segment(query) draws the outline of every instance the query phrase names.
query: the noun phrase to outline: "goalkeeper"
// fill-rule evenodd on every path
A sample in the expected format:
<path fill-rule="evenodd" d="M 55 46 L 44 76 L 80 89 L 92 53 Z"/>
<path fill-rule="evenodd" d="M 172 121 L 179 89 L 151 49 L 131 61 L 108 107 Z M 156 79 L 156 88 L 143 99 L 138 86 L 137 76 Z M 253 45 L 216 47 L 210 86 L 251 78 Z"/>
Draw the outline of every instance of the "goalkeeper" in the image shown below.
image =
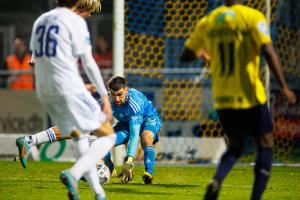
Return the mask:
<path fill-rule="evenodd" d="M 112 102 L 113 115 L 118 121 L 114 127 L 117 137 L 116 146 L 127 143 L 128 141 L 127 155 L 121 174 L 121 181 L 124 183 L 131 181 L 133 177 L 132 171 L 133 165 L 133 159 L 137 150 L 138 140 L 140 135 L 142 145 L 144 152 L 144 160 L 145 170 L 142 177 L 145 184 L 151 184 L 153 179 L 154 169 L 155 151 L 153 146 L 158 140 L 158 133 L 161 127 L 159 115 L 153 105 L 142 92 L 132 88 L 128 88 L 126 80 L 122 77 L 116 76 L 109 80 L 107 85 L 111 96 Z M 111 172 L 114 168 L 109 152 L 104 158 L 105 164 L 110 168 Z"/>
<path fill-rule="evenodd" d="M 145 170 L 142 177 L 145 184 L 152 184 L 154 172 L 155 150 L 153 146 L 159 140 L 158 135 L 161 125 L 159 115 L 153 105 L 142 92 L 132 88 L 128 88 L 126 79 L 119 76 L 115 76 L 110 79 L 107 84 L 111 97 L 111 102 L 114 116 L 118 121 L 114 127 L 117 137 L 116 142 L 116 146 L 127 143 L 128 141 L 127 153 L 122 170 L 120 174 L 122 184 L 123 183 L 127 183 L 133 179 L 133 162 L 137 150 L 139 137 L 140 136 L 142 145 L 144 152 L 144 160 Z M 19 156 L 22 166 L 26 169 L 28 155 L 32 146 L 56 141 L 69 138 L 62 138 L 59 130 L 56 126 L 33 135 L 24 137 L 20 137 L 15 141 L 19 150 Z M 105 164 L 109 167 L 111 174 L 114 170 L 114 165 L 111 159 L 111 155 L 109 152 L 104 159 Z M 92 92 L 94 91 L 92 85 L 87 85 L 88 89 Z"/>

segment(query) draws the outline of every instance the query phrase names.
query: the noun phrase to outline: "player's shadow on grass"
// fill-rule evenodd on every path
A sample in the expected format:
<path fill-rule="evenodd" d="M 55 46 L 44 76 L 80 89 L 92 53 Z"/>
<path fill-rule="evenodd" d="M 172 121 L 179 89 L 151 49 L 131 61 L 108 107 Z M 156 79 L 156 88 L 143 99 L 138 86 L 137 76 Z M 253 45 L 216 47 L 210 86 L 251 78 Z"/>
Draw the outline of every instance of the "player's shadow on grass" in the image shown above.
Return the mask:
<path fill-rule="evenodd" d="M 106 188 L 104 189 L 108 192 L 115 193 L 123 193 L 138 194 L 153 194 L 166 195 L 170 195 L 170 193 L 153 192 L 145 191 L 141 191 L 137 189 L 129 188 Z"/>
<path fill-rule="evenodd" d="M 186 195 L 184 194 L 179 194 L 175 192 L 166 192 L 150 191 L 143 191 L 138 189 L 126 188 L 105 188 L 106 191 L 110 193 L 122 193 L 122 194 L 126 193 L 138 195 L 153 195 L 151 196 L 160 195 L 158 196 L 164 195 L 168 196 L 175 195 L 179 196 L 182 195 Z"/>
<path fill-rule="evenodd" d="M 157 187 L 155 186 L 162 187 L 178 188 L 183 187 L 198 187 L 201 185 L 197 184 L 177 184 L 171 183 L 167 184 L 161 183 L 156 183 L 149 185 L 152 187 Z M 143 186 L 148 186 L 143 183 L 130 183 L 126 184 L 115 182 L 113 183 L 108 185 L 126 185 L 130 186 L 128 185 Z"/>
<path fill-rule="evenodd" d="M 196 187 L 200 187 L 200 185 L 190 184 L 168 184 L 160 183 L 157 183 L 150 185 L 151 187 L 160 188 L 160 187 L 163 188 L 175 188 L 177 189 L 189 187 L 190 188 Z M 148 187 L 149 186 L 142 183 L 132 183 L 126 184 L 118 183 L 114 183 L 111 185 L 125 185 L 127 186 L 134 185 L 134 187 L 139 186 L 144 186 Z"/>
<path fill-rule="evenodd" d="M 156 183 L 158 184 L 153 184 L 152 187 L 156 187 L 171 188 L 175 188 L 177 189 L 189 187 L 189 188 L 194 187 L 199 187 L 199 185 L 185 184 L 168 184 Z"/>

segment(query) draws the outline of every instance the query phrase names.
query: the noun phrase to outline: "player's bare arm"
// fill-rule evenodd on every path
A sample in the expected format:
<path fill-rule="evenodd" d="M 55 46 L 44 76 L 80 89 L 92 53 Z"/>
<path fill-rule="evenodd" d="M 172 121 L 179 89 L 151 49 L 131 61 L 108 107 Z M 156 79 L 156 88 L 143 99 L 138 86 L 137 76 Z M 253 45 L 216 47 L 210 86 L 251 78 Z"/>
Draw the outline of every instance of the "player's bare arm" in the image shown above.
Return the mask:
<path fill-rule="evenodd" d="M 286 96 L 287 99 L 290 104 L 294 104 L 296 101 L 296 96 L 293 91 L 290 90 L 287 85 L 285 81 L 284 76 L 282 70 L 280 66 L 280 62 L 278 57 L 276 53 L 272 44 L 273 43 L 269 43 L 262 46 L 262 51 L 264 54 L 268 64 L 270 68 L 274 74 L 278 82 L 281 89 L 282 94 Z"/>
<path fill-rule="evenodd" d="M 95 86 L 96 85 L 94 85 L 90 83 L 86 84 L 85 83 L 86 88 L 89 92 L 93 93 L 97 92 L 97 90 Z"/>
<path fill-rule="evenodd" d="M 101 99 L 102 104 L 101 102 L 102 111 L 106 114 L 106 117 L 107 121 L 112 122 L 113 118 L 112 113 L 111 103 L 110 105 L 109 97 L 106 95 L 107 96 L 102 96 Z"/>

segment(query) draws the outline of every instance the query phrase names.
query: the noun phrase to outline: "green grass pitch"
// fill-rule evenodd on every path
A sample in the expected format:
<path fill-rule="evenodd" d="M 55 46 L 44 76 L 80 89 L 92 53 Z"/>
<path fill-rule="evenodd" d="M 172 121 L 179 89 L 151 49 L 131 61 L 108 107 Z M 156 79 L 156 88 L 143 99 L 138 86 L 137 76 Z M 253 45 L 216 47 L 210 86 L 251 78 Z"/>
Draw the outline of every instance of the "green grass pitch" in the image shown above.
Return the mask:
<path fill-rule="evenodd" d="M 168 199 L 177 200 L 181 199 L 185 200 L 202 199 L 205 191 L 205 186 L 209 181 L 215 169 L 213 166 L 188 166 L 184 167 L 174 166 L 155 166 L 155 181 L 153 185 L 144 185 L 141 178 L 143 166 L 135 166 L 134 170 L 135 174 L 134 180 L 129 184 L 121 184 L 119 179 L 115 178 L 108 184 L 104 186 L 106 192 L 109 200 L 138 200 L 136 199 L 147 200 L 154 199 L 158 200 L 162 199 L 164 200 Z M 38 200 L 45 199 L 57 199 L 62 200 L 67 198 L 65 186 L 61 184 L 58 178 L 60 171 L 71 166 L 73 163 L 31 162 L 28 163 L 28 168 L 24 170 L 18 162 L 0 161 L 0 199 L 34 199 Z M 282 200 L 280 199 L 300 200 L 300 167 L 273 167 L 272 175 L 263 199 Z M 248 165 L 236 166 L 225 180 L 220 195 L 220 199 L 226 200 L 243 199 L 249 199 L 253 180 L 253 167 Z M 93 194 L 87 183 L 81 181 L 79 189 L 82 200 L 93 199 Z"/>

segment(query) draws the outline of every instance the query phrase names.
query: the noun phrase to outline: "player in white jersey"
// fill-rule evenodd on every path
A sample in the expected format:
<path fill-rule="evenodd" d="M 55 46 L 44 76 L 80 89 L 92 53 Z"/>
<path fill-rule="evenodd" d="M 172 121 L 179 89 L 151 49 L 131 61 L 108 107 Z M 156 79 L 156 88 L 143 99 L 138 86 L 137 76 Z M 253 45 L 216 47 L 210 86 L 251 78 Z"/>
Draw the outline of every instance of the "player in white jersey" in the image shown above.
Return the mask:
<path fill-rule="evenodd" d="M 58 126 L 61 132 L 62 136 L 72 136 L 74 141 L 74 149 L 77 160 L 71 169 L 61 172 L 60 177 L 62 181 L 66 186 L 68 190 L 68 195 L 70 199 L 79 199 L 78 188 L 78 180 L 83 176 L 87 179 L 95 194 L 95 199 L 106 199 L 104 191 L 99 183 L 97 173 L 96 164 L 111 148 L 115 143 L 116 138 L 113 130 L 109 122 L 112 118 L 112 114 L 111 107 L 104 83 L 98 68 L 92 56 L 90 41 L 90 37 L 86 22 L 80 15 L 81 11 L 92 12 L 99 11 L 101 7 L 99 0 L 58 0 L 58 7 L 40 16 L 35 22 L 32 31 L 30 46 L 33 52 L 35 63 L 35 71 L 37 96 L 42 106 L 46 109 L 54 123 Z M 101 111 L 96 101 L 87 90 L 80 75 L 78 67 L 78 59 L 81 59 L 84 69 L 90 80 L 96 87 L 104 103 Z M 87 135 L 92 130 L 98 138 L 89 146 Z"/>

